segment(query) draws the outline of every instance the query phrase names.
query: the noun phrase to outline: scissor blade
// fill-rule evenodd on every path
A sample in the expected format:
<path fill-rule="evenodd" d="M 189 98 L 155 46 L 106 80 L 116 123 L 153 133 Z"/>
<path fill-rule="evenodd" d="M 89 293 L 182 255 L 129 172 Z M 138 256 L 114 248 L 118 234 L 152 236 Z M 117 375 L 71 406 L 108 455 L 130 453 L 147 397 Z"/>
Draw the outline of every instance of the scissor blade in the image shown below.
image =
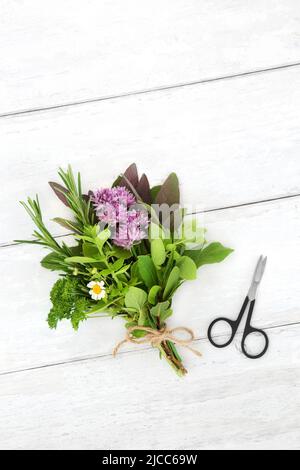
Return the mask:
<path fill-rule="evenodd" d="M 259 269 L 263 258 L 262 254 L 259 258 L 254 271 L 252 282 L 257 282 L 256 280 L 258 277 L 258 275 Z"/>
<path fill-rule="evenodd" d="M 267 259 L 267 257 L 263 257 L 261 254 L 261 256 L 259 259 L 259 260 L 255 273 L 255 279 L 254 277 L 255 282 L 259 283 L 261 280 L 263 276 L 265 270 Z"/>
<path fill-rule="evenodd" d="M 268 258 L 261 255 L 259 259 L 255 269 L 253 278 L 248 294 L 249 299 L 251 300 L 255 299 L 257 289 L 260 282 L 263 276 L 265 270 L 267 259 Z"/>

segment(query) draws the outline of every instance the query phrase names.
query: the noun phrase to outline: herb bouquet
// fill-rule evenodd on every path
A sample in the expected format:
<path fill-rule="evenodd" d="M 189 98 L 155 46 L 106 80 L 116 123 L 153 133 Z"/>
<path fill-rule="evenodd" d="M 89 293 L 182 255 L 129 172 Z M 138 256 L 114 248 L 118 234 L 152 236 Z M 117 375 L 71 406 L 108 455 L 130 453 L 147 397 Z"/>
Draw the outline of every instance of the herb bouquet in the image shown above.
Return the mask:
<path fill-rule="evenodd" d="M 193 332 L 183 326 L 171 330 L 166 327 L 166 320 L 172 313 L 172 297 L 182 283 L 196 278 L 198 268 L 203 265 L 222 261 L 232 250 L 217 243 L 206 244 L 205 230 L 197 226 L 196 220 L 185 217 L 185 211 L 180 207 L 178 178 L 173 172 L 162 185 L 151 187 L 145 174 L 139 179 L 136 165 L 132 164 L 113 184 L 111 188 L 98 189 L 83 195 L 80 174 L 75 178 L 70 165 L 66 171 L 58 170 L 63 184 L 49 183 L 58 198 L 69 208 L 72 215 L 71 219 L 57 218 L 53 220 L 72 233 L 77 245 L 70 246 L 51 235 L 44 223 L 38 197 L 21 203 L 37 227 L 33 234 L 33 240 L 16 240 L 20 243 L 31 243 L 46 247 L 51 252 L 40 261 L 45 269 L 60 271 L 61 275 L 52 288 L 50 295 L 52 307 L 48 315 L 49 328 L 56 328 L 59 321 L 68 319 L 76 331 L 81 322 L 93 317 L 109 316 L 124 318 L 126 333 L 125 339 L 115 347 L 114 354 L 124 342 L 149 343 L 159 350 L 160 356 L 164 357 L 180 376 L 187 372 L 175 346 L 179 344 L 201 354 L 189 346 L 194 337 Z M 188 336 L 185 340 L 178 336 L 179 331 Z"/>

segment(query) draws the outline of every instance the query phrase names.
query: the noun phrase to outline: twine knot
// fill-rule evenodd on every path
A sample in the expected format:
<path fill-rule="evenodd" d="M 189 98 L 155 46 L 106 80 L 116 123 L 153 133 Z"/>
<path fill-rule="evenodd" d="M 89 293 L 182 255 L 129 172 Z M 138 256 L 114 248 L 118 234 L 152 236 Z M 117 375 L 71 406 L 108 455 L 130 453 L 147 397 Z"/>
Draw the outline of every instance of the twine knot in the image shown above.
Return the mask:
<path fill-rule="evenodd" d="M 163 343 L 170 341 L 181 346 L 185 347 L 198 356 L 202 356 L 202 354 L 197 350 L 191 347 L 190 344 L 195 338 L 194 334 L 192 330 L 186 327 L 178 327 L 170 329 L 166 328 L 166 327 L 159 330 L 153 329 L 149 327 L 137 326 L 132 326 L 127 329 L 126 335 L 125 339 L 119 342 L 116 346 L 113 351 L 113 356 L 116 356 L 120 347 L 127 342 L 135 344 L 139 344 L 150 343 L 154 347 L 159 347 Z M 140 338 L 133 337 L 133 331 L 144 331 L 148 334 Z M 176 332 L 182 332 L 188 335 L 186 339 L 182 339 L 173 334 Z"/>

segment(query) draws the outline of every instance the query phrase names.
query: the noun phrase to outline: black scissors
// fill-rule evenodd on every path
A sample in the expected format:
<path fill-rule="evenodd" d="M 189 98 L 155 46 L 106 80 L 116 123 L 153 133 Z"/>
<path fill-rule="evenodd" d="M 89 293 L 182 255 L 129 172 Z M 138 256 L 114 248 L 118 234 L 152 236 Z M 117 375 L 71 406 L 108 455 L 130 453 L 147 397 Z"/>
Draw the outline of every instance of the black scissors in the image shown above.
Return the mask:
<path fill-rule="evenodd" d="M 256 267 L 251 285 L 238 317 L 235 321 L 224 317 L 216 318 L 210 325 L 208 331 L 208 339 L 215 347 L 220 348 L 228 346 L 233 340 L 249 303 L 250 301 L 250 305 L 247 317 L 244 331 L 241 343 L 242 352 L 243 352 L 245 356 L 251 359 L 257 359 L 263 356 L 268 349 L 269 341 L 267 334 L 263 330 L 252 327 L 251 322 L 255 301 L 256 293 L 264 272 L 267 260 L 267 257 L 260 256 Z M 222 344 L 215 343 L 212 337 L 212 330 L 216 323 L 223 321 L 227 323 L 231 328 L 232 332 L 229 340 Z M 252 355 L 247 352 L 245 346 L 246 339 L 251 333 L 256 333 L 263 336 L 265 344 L 263 350 L 256 355 Z"/>

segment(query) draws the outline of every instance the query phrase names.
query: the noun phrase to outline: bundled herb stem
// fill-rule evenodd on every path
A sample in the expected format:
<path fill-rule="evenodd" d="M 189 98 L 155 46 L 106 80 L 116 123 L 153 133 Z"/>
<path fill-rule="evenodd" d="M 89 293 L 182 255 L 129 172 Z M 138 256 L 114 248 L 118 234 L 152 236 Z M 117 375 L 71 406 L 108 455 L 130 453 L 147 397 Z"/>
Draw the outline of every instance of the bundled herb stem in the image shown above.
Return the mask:
<path fill-rule="evenodd" d="M 194 339 L 193 333 L 186 327 L 179 328 L 190 335 L 188 340 L 178 339 L 174 330 L 169 330 L 166 321 L 173 314 L 172 299 L 178 288 L 186 281 L 197 279 L 197 269 L 205 264 L 216 263 L 225 259 L 233 251 L 216 242 L 208 244 L 205 238 L 205 230 L 197 225 L 195 218 L 186 217 L 184 211 L 180 206 L 178 178 L 173 172 L 162 185 L 151 187 L 145 174 L 139 179 L 136 165 L 132 164 L 123 175 L 119 176 L 111 188 L 97 189 L 83 194 L 80 174 L 75 178 L 70 165 L 66 171 L 60 169 L 58 173 L 62 183 L 49 182 L 59 200 L 70 209 L 70 219 L 58 217 L 53 220 L 72 233 L 75 243 L 71 246 L 54 238 L 44 224 L 38 197 L 21 203 L 36 226 L 32 240 L 18 240 L 18 242 L 41 245 L 51 251 L 40 261 L 44 268 L 60 272 L 61 276 L 54 285 L 50 294 L 52 307 L 48 315 L 49 328 L 56 328 L 60 321 L 69 320 L 76 331 L 82 321 L 103 316 L 120 317 L 125 321 L 126 338 L 121 342 L 150 343 L 181 377 L 187 372 L 175 345 L 181 345 L 193 350 L 188 344 Z"/>

